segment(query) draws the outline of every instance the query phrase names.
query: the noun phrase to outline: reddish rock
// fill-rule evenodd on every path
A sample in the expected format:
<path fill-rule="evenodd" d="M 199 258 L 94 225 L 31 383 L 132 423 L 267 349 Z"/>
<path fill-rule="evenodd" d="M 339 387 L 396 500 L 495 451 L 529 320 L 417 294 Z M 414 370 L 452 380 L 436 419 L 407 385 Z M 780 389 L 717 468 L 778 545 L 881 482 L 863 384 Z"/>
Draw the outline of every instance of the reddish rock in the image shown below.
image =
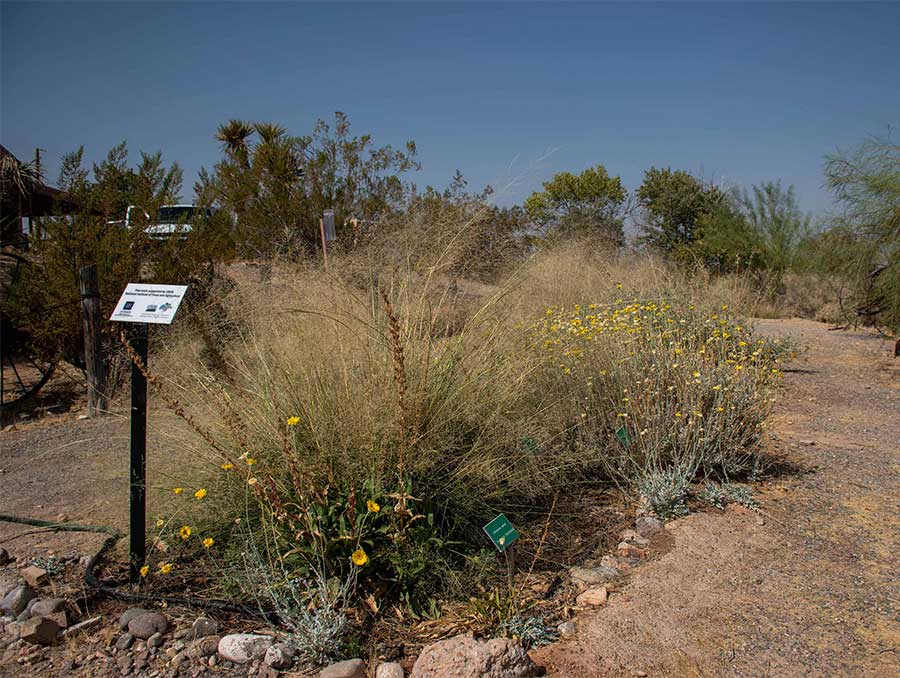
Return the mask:
<path fill-rule="evenodd" d="M 51 619 L 44 617 L 33 617 L 23 623 L 20 634 L 20 638 L 25 641 L 33 644 L 46 645 L 50 645 L 56 642 L 58 633 L 60 629 L 59 625 Z"/>
<path fill-rule="evenodd" d="M 531 678 L 538 675 L 538 669 L 521 645 L 509 639 L 495 639 L 484 642 L 480 642 L 464 635 L 459 635 L 452 638 L 437 642 L 425 647 L 419 656 L 412 670 L 411 678 Z"/>
<path fill-rule="evenodd" d="M 35 588 L 45 585 L 49 582 L 49 575 L 47 571 L 41 568 L 34 566 L 30 566 L 23 569 L 20 573 L 28 585 Z"/>

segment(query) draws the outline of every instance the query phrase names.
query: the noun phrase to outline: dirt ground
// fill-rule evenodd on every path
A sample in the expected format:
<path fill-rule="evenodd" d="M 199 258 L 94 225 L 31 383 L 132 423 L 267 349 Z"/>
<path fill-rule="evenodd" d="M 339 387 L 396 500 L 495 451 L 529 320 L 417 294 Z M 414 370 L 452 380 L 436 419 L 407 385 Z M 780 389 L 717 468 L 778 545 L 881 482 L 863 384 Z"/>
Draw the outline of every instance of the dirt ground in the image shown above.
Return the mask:
<path fill-rule="evenodd" d="M 893 359 L 889 343 L 866 332 L 831 332 L 826 325 L 809 321 L 759 321 L 760 330 L 771 335 L 794 335 L 809 346 L 808 358 L 789 373 L 771 427 L 773 445 L 793 467 L 758 487 L 762 515 L 730 511 L 697 513 L 676 521 L 667 528 L 676 543 L 670 552 L 638 569 L 624 590 L 599 611 L 578 617 L 578 637 L 533 652 L 551 675 L 578 678 L 617 676 L 900 676 L 900 360 Z"/>
<path fill-rule="evenodd" d="M 617 676 L 900 676 L 900 360 L 893 359 L 889 343 L 867 332 L 831 332 L 826 325 L 804 320 L 758 322 L 765 334 L 796 336 L 809 347 L 808 356 L 787 373 L 771 428 L 774 449 L 785 456 L 784 469 L 757 487 L 762 512 L 711 511 L 692 514 L 667 526 L 673 545 L 665 554 L 637 569 L 620 593 L 613 594 L 607 606 L 579 616 L 577 637 L 532 652 L 551 676 L 581 678 Z M 54 520 L 63 513 L 72 521 L 127 527 L 128 424 L 122 407 L 117 414 L 97 420 L 79 420 L 76 414 L 54 415 L 0 434 L 0 512 Z M 21 558 L 91 552 L 100 544 L 100 536 L 37 532 L 25 526 L 0 522 L 0 544 Z M 164 470 L 174 450 L 164 413 L 152 417 L 149 468 Z"/>

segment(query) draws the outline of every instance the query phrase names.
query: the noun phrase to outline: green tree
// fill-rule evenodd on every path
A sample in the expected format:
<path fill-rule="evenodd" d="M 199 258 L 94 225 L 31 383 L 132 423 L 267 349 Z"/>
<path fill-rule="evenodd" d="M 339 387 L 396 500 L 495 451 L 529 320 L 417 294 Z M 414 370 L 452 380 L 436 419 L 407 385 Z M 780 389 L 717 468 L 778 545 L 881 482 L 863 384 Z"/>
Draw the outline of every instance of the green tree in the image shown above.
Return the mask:
<path fill-rule="evenodd" d="M 228 255 L 227 239 L 215 235 L 228 232 L 215 226 L 215 220 L 198 219 L 186 240 L 151 241 L 144 231 L 142 219 L 138 219 L 127 229 L 124 223 L 127 206 L 138 205 L 153 215 L 160 205 L 176 202 L 181 189 L 182 173 L 176 162 L 166 168 L 159 153 L 141 155 L 141 162 L 135 167 L 129 166 L 127 146 L 123 142 L 112 149 L 102 161 L 93 165 L 92 172 L 85 168 L 83 147 L 63 157 L 58 184 L 70 201 L 79 206 L 77 213 L 61 218 L 42 219 L 42 237 L 31 239 L 29 254 L 30 265 L 21 269 L 4 302 L 3 312 L 30 336 L 33 347 L 47 360 L 63 360 L 81 366 L 83 346 L 80 311 L 80 267 L 93 264 L 97 265 L 102 307 L 110 310 L 127 282 L 140 281 L 190 283 L 193 295 L 202 294 L 202 283 L 208 282 L 216 263 Z M 107 342 L 114 343 L 113 328 L 106 326 Z"/>
<path fill-rule="evenodd" d="M 554 229 L 564 233 L 574 233 L 598 235 L 618 245 L 623 242 L 624 207 L 627 199 L 627 192 L 618 176 L 612 178 L 601 164 L 575 175 L 569 172 L 557 173 L 550 181 L 543 184 L 543 191 L 535 192 L 525 200 L 524 206 L 530 218 L 546 229 Z"/>
<path fill-rule="evenodd" d="M 829 242 L 840 246 L 822 247 L 823 266 L 843 276 L 851 285 L 852 295 L 850 300 L 858 313 L 870 321 L 900 332 L 900 147 L 887 139 L 869 139 L 852 151 L 835 153 L 827 159 L 825 167 L 826 182 L 843 209 L 826 235 Z"/>
<path fill-rule="evenodd" d="M 802 245 L 811 235 L 811 217 L 799 209 L 793 185 L 784 190 L 780 182 L 766 182 L 748 191 L 736 191 L 727 199 L 722 201 L 709 213 L 702 215 L 698 223 L 700 238 L 697 249 L 708 257 L 716 257 L 722 268 L 766 271 L 772 274 L 776 289 L 782 285 L 784 273 L 801 265 Z"/>
<path fill-rule="evenodd" d="M 271 123 L 253 123 L 233 119 L 219 128 L 215 137 L 222 142 L 225 157 L 216 165 L 214 173 L 201 172 L 198 189 L 237 216 L 239 243 L 246 254 L 268 256 L 276 252 L 293 252 L 319 247 L 319 219 L 326 208 L 334 210 L 339 237 L 352 242 L 354 234 L 350 222 L 367 224 L 400 207 L 406 190 L 400 175 L 419 167 L 415 160 L 416 148 L 414 142 L 408 142 L 403 152 L 389 146 L 375 147 L 371 135 L 353 136 L 346 116 L 338 111 L 332 124 L 319 120 L 310 136 L 292 136 L 281 126 Z"/>
<path fill-rule="evenodd" d="M 667 252 L 673 252 L 684 246 L 689 245 L 697 239 L 701 220 L 711 214 L 726 198 L 724 192 L 714 186 L 705 184 L 688 172 L 681 170 L 661 169 L 653 167 L 645 172 L 644 179 L 636 194 L 644 218 L 640 224 L 643 242 Z"/>

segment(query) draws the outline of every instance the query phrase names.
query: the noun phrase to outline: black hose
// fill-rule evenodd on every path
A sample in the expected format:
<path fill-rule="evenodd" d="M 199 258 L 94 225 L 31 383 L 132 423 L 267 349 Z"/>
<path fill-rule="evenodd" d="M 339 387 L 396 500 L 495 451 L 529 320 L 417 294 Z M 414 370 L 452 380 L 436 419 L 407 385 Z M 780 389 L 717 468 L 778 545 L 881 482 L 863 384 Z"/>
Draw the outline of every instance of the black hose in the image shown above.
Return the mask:
<path fill-rule="evenodd" d="M 164 602 L 168 604 L 237 613 L 260 617 L 277 623 L 277 613 L 270 611 L 261 611 L 241 602 L 216 599 L 206 599 L 189 596 L 188 597 L 126 591 L 118 589 L 126 582 L 110 582 L 99 579 L 92 573 L 99 559 L 116 544 L 124 535 L 121 531 L 105 526 L 84 525 L 71 523 L 61 523 L 36 519 L 0 514 L 0 521 L 34 526 L 56 531 L 91 532 L 108 535 L 99 549 L 88 561 L 84 575 L 84 582 L 99 595 L 132 603 L 151 602 Z"/>

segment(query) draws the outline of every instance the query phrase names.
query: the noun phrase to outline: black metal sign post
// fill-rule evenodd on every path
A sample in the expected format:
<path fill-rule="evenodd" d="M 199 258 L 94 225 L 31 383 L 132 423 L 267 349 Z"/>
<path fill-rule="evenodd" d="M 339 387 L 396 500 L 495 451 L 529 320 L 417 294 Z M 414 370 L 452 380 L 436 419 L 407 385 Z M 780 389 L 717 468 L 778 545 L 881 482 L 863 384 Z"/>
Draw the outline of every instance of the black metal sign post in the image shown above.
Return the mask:
<path fill-rule="evenodd" d="M 140 569 L 146 565 L 146 459 L 147 403 L 148 324 L 171 324 L 187 290 L 187 286 L 134 283 L 129 283 L 123 292 L 109 321 L 134 323 L 129 344 L 133 353 L 131 383 L 129 500 L 130 526 L 130 577 L 132 582 L 140 581 Z"/>
<path fill-rule="evenodd" d="M 130 575 L 132 583 L 140 580 L 140 569 L 146 561 L 146 442 L 147 420 L 147 380 L 142 368 L 146 369 L 148 354 L 148 329 L 146 324 L 140 323 L 135 325 L 131 345 L 140 363 L 132 360 L 131 393 L 130 441 Z"/>

